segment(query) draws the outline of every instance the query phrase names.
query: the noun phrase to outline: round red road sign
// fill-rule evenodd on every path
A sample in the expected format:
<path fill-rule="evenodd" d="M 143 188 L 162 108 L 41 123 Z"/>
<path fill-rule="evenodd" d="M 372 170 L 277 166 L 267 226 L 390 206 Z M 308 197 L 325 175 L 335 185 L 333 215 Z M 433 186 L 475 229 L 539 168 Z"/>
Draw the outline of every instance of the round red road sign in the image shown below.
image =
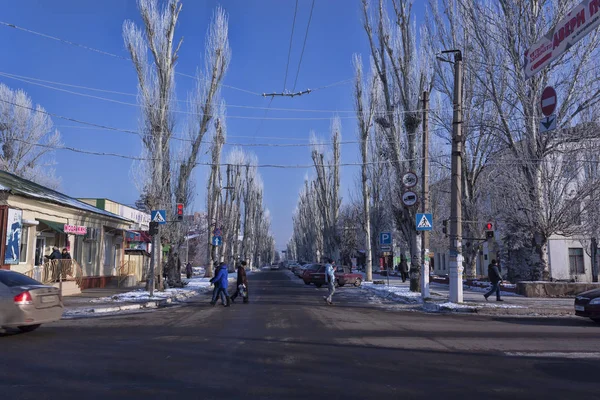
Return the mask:
<path fill-rule="evenodd" d="M 540 102 L 542 112 L 545 116 L 549 116 L 553 114 L 556 108 L 557 102 L 557 96 L 556 92 L 554 88 L 549 86 L 543 90 Z"/>

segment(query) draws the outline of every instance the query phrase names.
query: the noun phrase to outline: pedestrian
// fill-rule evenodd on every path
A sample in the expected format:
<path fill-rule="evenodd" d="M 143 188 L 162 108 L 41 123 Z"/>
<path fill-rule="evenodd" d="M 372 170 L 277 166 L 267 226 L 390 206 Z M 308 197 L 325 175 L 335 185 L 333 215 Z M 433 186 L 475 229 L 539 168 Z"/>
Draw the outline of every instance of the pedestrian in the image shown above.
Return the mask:
<path fill-rule="evenodd" d="M 225 307 L 229 307 L 231 304 L 231 299 L 228 293 L 228 268 L 225 263 L 221 263 L 218 265 L 216 264 L 215 276 L 209 281 L 215 284 L 215 289 L 213 292 L 213 297 L 211 303 L 214 306 L 216 303 L 217 297 L 220 296 L 222 302 Z"/>
<path fill-rule="evenodd" d="M 334 262 L 331 258 L 327 258 L 325 268 L 325 281 L 328 286 L 328 296 L 324 297 L 324 299 L 329 305 L 333 305 L 332 298 L 335 291 L 335 269 Z"/>
<path fill-rule="evenodd" d="M 57 246 L 53 246 L 53 250 L 49 256 L 44 256 L 49 260 L 58 260 L 62 259 L 62 255 L 60 251 Z"/>
<path fill-rule="evenodd" d="M 70 260 L 71 258 L 71 257 L 70 253 L 69 253 L 67 248 L 63 248 L 62 251 L 61 255 L 61 259 L 66 260 Z"/>
<path fill-rule="evenodd" d="M 406 282 L 406 280 L 408 276 L 409 269 L 407 261 L 405 257 L 401 255 L 400 267 L 401 279 L 402 277 L 402 282 Z"/>
<path fill-rule="evenodd" d="M 494 259 L 488 267 L 488 276 L 492 286 L 490 290 L 484 296 L 487 302 L 489 296 L 491 296 L 495 291 L 497 301 L 502 301 L 500 291 L 500 284 L 502 281 L 502 277 L 498 265 L 497 261 Z"/>
<path fill-rule="evenodd" d="M 191 279 L 193 274 L 193 270 L 191 262 L 188 262 L 186 265 L 186 275 L 187 279 Z"/>
<path fill-rule="evenodd" d="M 247 276 L 245 268 L 247 264 L 246 261 L 242 261 L 237 268 L 237 272 L 236 291 L 231 298 L 231 302 L 234 302 L 238 295 L 241 295 L 243 299 L 243 303 L 248 303 L 249 301 Z"/>

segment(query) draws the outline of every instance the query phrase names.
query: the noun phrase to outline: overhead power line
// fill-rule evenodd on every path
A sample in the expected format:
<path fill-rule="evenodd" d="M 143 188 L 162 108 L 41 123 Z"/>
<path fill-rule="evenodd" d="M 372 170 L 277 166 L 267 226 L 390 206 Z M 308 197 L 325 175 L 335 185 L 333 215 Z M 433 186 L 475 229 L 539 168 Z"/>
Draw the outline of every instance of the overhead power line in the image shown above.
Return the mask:
<path fill-rule="evenodd" d="M 296 75 L 292 91 L 293 93 L 296 89 L 297 82 L 302 62 L 305 49 L 307 41 L 308 34 L 312 18 L 315 2 L 315 0 L 313 0 L 312 3 L 309 18 L 307 25 L 301 54 Z"/>
<path fill-rule="evenodd" d="M 132 60 L 128 57 L 122 56 L 85 45 L 39 32 L 35 31 L 2 21 L 0 21 L 0 25 L 2 25 L 42 37 L 60 42 L 69 45 L 77 47 L 100 54 L 123 60 L 128 61 Z M 262 94 L 255 92 L 225 84 L 221 84 L 221 86 L 235 90 L 259 96 Z M 203 80 L 195 76 L 177 72 L 174 74 L 187 77 L 197 80 Z"/>
<path fill-rule="evenodd" d="M 285 91 L 286 89 L 287 80 L 291 53 L 292 48 L 294 31 L 298 7 L 298 0 L 296 0 L 295 5 L 293 20 L 290 38 L 288 52 L 287 61 L 284 80 L 283 89 L 281 90 Z"/>

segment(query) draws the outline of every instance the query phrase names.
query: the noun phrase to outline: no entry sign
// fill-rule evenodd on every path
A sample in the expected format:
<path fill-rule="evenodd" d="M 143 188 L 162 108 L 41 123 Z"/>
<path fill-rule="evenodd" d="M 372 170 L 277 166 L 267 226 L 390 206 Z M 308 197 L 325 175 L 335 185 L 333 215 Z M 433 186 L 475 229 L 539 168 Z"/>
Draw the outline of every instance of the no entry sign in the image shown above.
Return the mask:
<path fill-rule="evenodd" d="M 554 112 L 556 108 L 557 100 L 557 96 L 556 92 L 554 88 L 549 86 L 543 90 L 541 98 L 541 109 L 542 113 L 546 116 L 551 116 Z"/>

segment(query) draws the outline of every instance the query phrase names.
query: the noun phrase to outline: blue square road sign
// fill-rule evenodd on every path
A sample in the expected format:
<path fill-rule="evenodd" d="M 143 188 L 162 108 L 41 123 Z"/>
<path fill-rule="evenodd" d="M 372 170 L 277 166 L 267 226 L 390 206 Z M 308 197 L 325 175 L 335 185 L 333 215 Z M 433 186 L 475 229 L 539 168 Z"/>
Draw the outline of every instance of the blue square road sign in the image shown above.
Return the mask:
<path fill-rule="evenodd" d="M 419 231 L 431 231 L 433 228 L 433 218 L 431 213 L 417 213 L 416 216 L 416 230 Z"/>
<path fill-rule="evenodd" d="M 379 236 L 379 244 L 382 245 L 392 245 L 392 236 L 391 232 L 381 232 Z"/>

